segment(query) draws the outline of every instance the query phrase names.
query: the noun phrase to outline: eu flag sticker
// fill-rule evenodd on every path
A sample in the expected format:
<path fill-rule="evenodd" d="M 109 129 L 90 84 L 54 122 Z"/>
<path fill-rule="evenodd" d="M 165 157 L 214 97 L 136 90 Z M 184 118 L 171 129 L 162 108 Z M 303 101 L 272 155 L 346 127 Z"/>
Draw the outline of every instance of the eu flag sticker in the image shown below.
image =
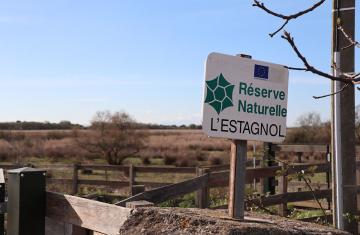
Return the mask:
<path fill-rule="evenodd" d="M 256 78 L 265 79 L 263 80 L 268 80 L 269 71 L 269 67 L 267 66 L 259 65 L 255 64 L 254 73 L 254 77 Z"/>

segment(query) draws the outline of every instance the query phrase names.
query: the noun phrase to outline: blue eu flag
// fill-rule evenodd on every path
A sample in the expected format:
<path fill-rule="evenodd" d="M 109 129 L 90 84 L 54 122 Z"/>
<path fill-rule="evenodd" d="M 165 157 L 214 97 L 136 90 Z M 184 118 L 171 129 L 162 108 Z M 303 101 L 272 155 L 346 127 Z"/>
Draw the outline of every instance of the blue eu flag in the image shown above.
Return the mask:
<path fill-rule="evenodd" d="M 268 79 L 269 67 L 267 66 L 259 65 L 255 64 L 254 72 L 254 76 L 255 78 L 266 79 L 266 80 Z"/>

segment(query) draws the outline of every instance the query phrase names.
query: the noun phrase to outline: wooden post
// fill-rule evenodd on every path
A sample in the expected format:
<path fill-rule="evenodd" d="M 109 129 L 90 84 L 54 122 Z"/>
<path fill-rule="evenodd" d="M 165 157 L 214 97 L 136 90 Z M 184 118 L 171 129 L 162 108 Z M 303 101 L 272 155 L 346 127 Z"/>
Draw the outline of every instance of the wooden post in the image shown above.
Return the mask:
<path fill-rule="evenodd" d="M 74 164 L 73 175 L 73 195 L 74 195 L 78 194 L 78 170 L 79 166 L 78 164 Z"/>
<path fill-rule="evenodd" d="M 283 194 L 287 195 L 287 180 L 286 175 L 287 177 L 287 172 L 284 172 L 284 174 L 278 177 L 278 188 L 279 194 Z M 278 212 L 280 216 L 287 217 L 287 203 L 282 203 L 284 204 L 279 204 L 279 207 Z M 282 163 L 280 163 L 280 166 L 284 166 L 285 169 L 286 165 L 287 164 Z"/>
<path fill-rule="evenodd" d="M 302 152 L 297 152 L 298 162 L 299 163 L 301 163 Z M 301 181 L 301 177 L 299 175 L 298 180 L 299 181 Z M 301 188 L 298 188 L 299 193 L 301 190 Z"/>
<path fill-rule="evenodd" d="M 237 219 L 244 219 L 244 209 L 245 187 L 246 164 L 247 152 L 247 140 L 233 140 L 231 143 L 231 153 L 230 166 L 229 189 L 229 197 L 228 212 L 230 217 Z"/>
<path fill-rule="evenodd" d="M 199 206 L 199 191 L 201 190 L 197 190 L 196 192 L 195 190 L 195 205 L 197 208 L 201 208 Z M 196 177 L 200 176 L 201 165 L 200 167 L 198 167 L 200 166 L 196 166 Z"/>
<path fill-rule="evenodd" d="M 260 194 L 265 194 L 264 189 L 264 178 L 260 178 Z M 258 167 L 263 168 L 264 166 L 264 162 L 262 158 L 260 161 L 260 166 Z"/>
<path fill-rule="evenodd" d="M 198 191 L 198 207 L 202 209 L 209 208 L 210 208 L 210 186 L 208 186 Z M 202 175 L 209 174 L 210 170 L 209 168 L 199 169 L 199 175 Z"/>
<path fill-rule="evenodd" d="M 130 165 L 129 170 L 129 193 L 130 197 L 133 196 L 132 191 L 132 189 L 134 185 L 135 171 L 135 167 L 134 165 Z"/>
<path fill-rule="evenodd" d="M 271 151 L 271 147 L 272 143 L 266 142 L 264 142 L 264 151 L 265 149 L 263 161 L 267 161 L 267 165 L 270 166 L 274 165 L 273 164 L 273 161 L 269 161 L 269 159 L 275 158 L 275 152 L 273 151 Z M 268 192 L 272 195 L 276 194 L 275 193 L 275 186 L 274 186 L 271 184 L 272 180 L 275 180 L 275 177 L 269 177 L 271 178 L 267 178 L 263 179 L 263 192 L 264 194 Z"/>

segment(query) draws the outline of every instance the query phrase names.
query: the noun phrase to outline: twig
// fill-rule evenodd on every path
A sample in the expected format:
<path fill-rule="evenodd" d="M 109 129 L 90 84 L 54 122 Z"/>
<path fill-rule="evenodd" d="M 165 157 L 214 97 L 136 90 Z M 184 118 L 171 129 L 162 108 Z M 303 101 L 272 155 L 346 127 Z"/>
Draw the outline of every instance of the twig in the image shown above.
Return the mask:
<path fill-rule="evenodd" d="M 255 3 L 251 6 L 256 6 L 262 9 L 268 13 L 275 16 L 283 19 L 287 21 L 277 30 L 277 31 L 272 34 L 268 34 L 272 37 L 282 29 L 291 19 L 295 19 L 296 18 L 313 10 L 322 4 L 325 0 L 321 0 L 317 3 L 312 6 L 312 7 L 307 9 L 303 11 L 301 11 L 293 15 L 289 15 L 287 16 L 280 14 L 274 12 L 265 7 L 263 3 L 260 3 L 256 0 L 254 0 Z"/>
<path fill-rule="evenodd" d="M 307 68 L 297 68 L 285 66 L 282 67 L 293 70 L 300 70 L 307 71 Z"/>
<path fill-rule="evenodd" d="M 324 98 L 325 97 L 334 95 L 341 92 L 347 87 L 348 87 L 349 84 L 347 83 L 345 84 L 344 85 L 339 91 L 329 94 L 321 96 L 313 96 L 313 98 L 317 99 Z"/>
<path fill-rule="evenodd" d="M 324 218 L 327 226 L 328 224 L 328 222 L 326 216 L 325 211 L 322 206 L 321 204 L 316 197 L 314 192 L 313 191 L 306 178 L 307 177 L 302 177 L 309 188 L 315 200 L 316 200 L 320 207 L 323 213 Z"/>
<path fill-rule="evenodd" d="M 355 41 L 349 36 L 348 35 L 345 31 L 343 27 L 339 24 L 338 25 L 338 29 L 342 31 L 343 34 L 350 43 L 351 44 L 347 46 L 342 48 L 342 50 L 349 48 L 355 45 L 356 46 L 360 48 L 360 44 L 356 41 Z"/>
<path fill-rule="evenodd" d="M 310 71 L 313 73 L 330 79 L 333 80 L 341 81 L 345 83 L 349 83 L 354 84 L 354 81 L 357 79 L 347 79 L 343 77 L 336 77 L 318 70 L 316 69 L 312 66 L 310 66 L 305 57 L 303 57 L 301 53 L 299 51 L 294 43 L 294 42 L 293 38 L 291 38 L 289 33 L 287 33 L 284 29 L 284 35 L 280 36 L 284 39 L 288 41 L 297 55 L 303 62 L 306 68 L 307 69 L 297 69 L 299 70 L 303 70 Z"/>
<path fill-rule="evenodd" d="M 325 214 L 325 210 L 323 208 L 321 204 L 316 197 L 315 194 L 310 185 L 308 182 L 308 179 L 304 176 L 307 176 L 303 173 L 302 172 L 302 177 L 306 183 L 308 188 L 309 188 L 315 200 L 316 200 L 320 207 L 323 213 L 326 224 L 328 225 L 328 222 Z M 279 161 L 277 162 L 285 163 L 286 165 L 286 170 L 285 170 L 281 173 L 284 174 L 284 172 L 288 171 L 291 166 L 296 173 L 295 165 L 286 163 L 285 162 L 278 159 L 274 159 L 276 158 L 270 155 L 269 156 L 275 161 Z"/>

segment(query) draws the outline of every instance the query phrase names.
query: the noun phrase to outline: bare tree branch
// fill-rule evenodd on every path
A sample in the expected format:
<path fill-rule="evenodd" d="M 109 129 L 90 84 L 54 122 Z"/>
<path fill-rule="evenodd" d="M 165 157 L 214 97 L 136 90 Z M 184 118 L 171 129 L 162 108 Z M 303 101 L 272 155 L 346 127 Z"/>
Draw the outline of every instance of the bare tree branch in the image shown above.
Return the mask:
<path fill-rule="evenodd" d="M 283 19 L 287 21 L 277 30 L 277 31 L 272 34 L 268 34 L 272 37 L 282 29 L 283 29 L 286 24 L 292 19 L 294 19 L 313 10 L 322 4 L 325 0 L 321 0 L 315 4 L 310 8 L 307 9 L 303 11 L 301 11 L 293 15 L 286 16 L 281 14 L 276 13 L 272 11 L 265 7 L 263 3 L 260 3 L 256 0 L 254 0 L 255 3 L 251 6 L 256 6 L 262 9 L 268 13 L 275 16 Z"/>
<path fill-rule="evenodd" d="M 348 35 L 345 31 L 343 27 L 339 24 L 338 23 L 338 28 L 343 34 L 350 43 L 351 44 L 347 46 L 342 48 L 342 50 L 349 48 L 355 45 L 356 46 L 360 48 L 360 44 L 356 41 L 355 41 L 349 36 Z"/>
<path fill-rule="evenodd" d="M 282 67 L 293 70 L 300 70 L 307 71 L 307 68 L 297 68 L 285 66 Z"/>
<path fill-rule="evenodd" d="M 341 92 L 347 87 L 348 87 L 349 83 L 347 83 L 338 91 L 327 95 L 319 96 L 313 96 L 313 98 L 318 99 L 333 95 L 334 95 Z"/>
<path fill-rule="evenodd" d="M 294 39 L 289 36 L 291 35 L 284 30 L 284 35 L 280 36 L 283 38 L 288 41 L 297 55 L 303 62 L 306 68 L 307 69 L 295 69 L 298 70 L 302 70 L 309 71 L 315 74 L 328 78 L 332 80 L 341 81 L 341 82 L 354 84 L 355 79 L 347 79 L 343 77 L 336 77 L 318 70 L 316 69 L 312 66 L 310 66 L 305 57 L 303 57 L 301 53 L 299 51 L 294 43 Z M 291 69 L 290 67 L 287 68 Z"/>

